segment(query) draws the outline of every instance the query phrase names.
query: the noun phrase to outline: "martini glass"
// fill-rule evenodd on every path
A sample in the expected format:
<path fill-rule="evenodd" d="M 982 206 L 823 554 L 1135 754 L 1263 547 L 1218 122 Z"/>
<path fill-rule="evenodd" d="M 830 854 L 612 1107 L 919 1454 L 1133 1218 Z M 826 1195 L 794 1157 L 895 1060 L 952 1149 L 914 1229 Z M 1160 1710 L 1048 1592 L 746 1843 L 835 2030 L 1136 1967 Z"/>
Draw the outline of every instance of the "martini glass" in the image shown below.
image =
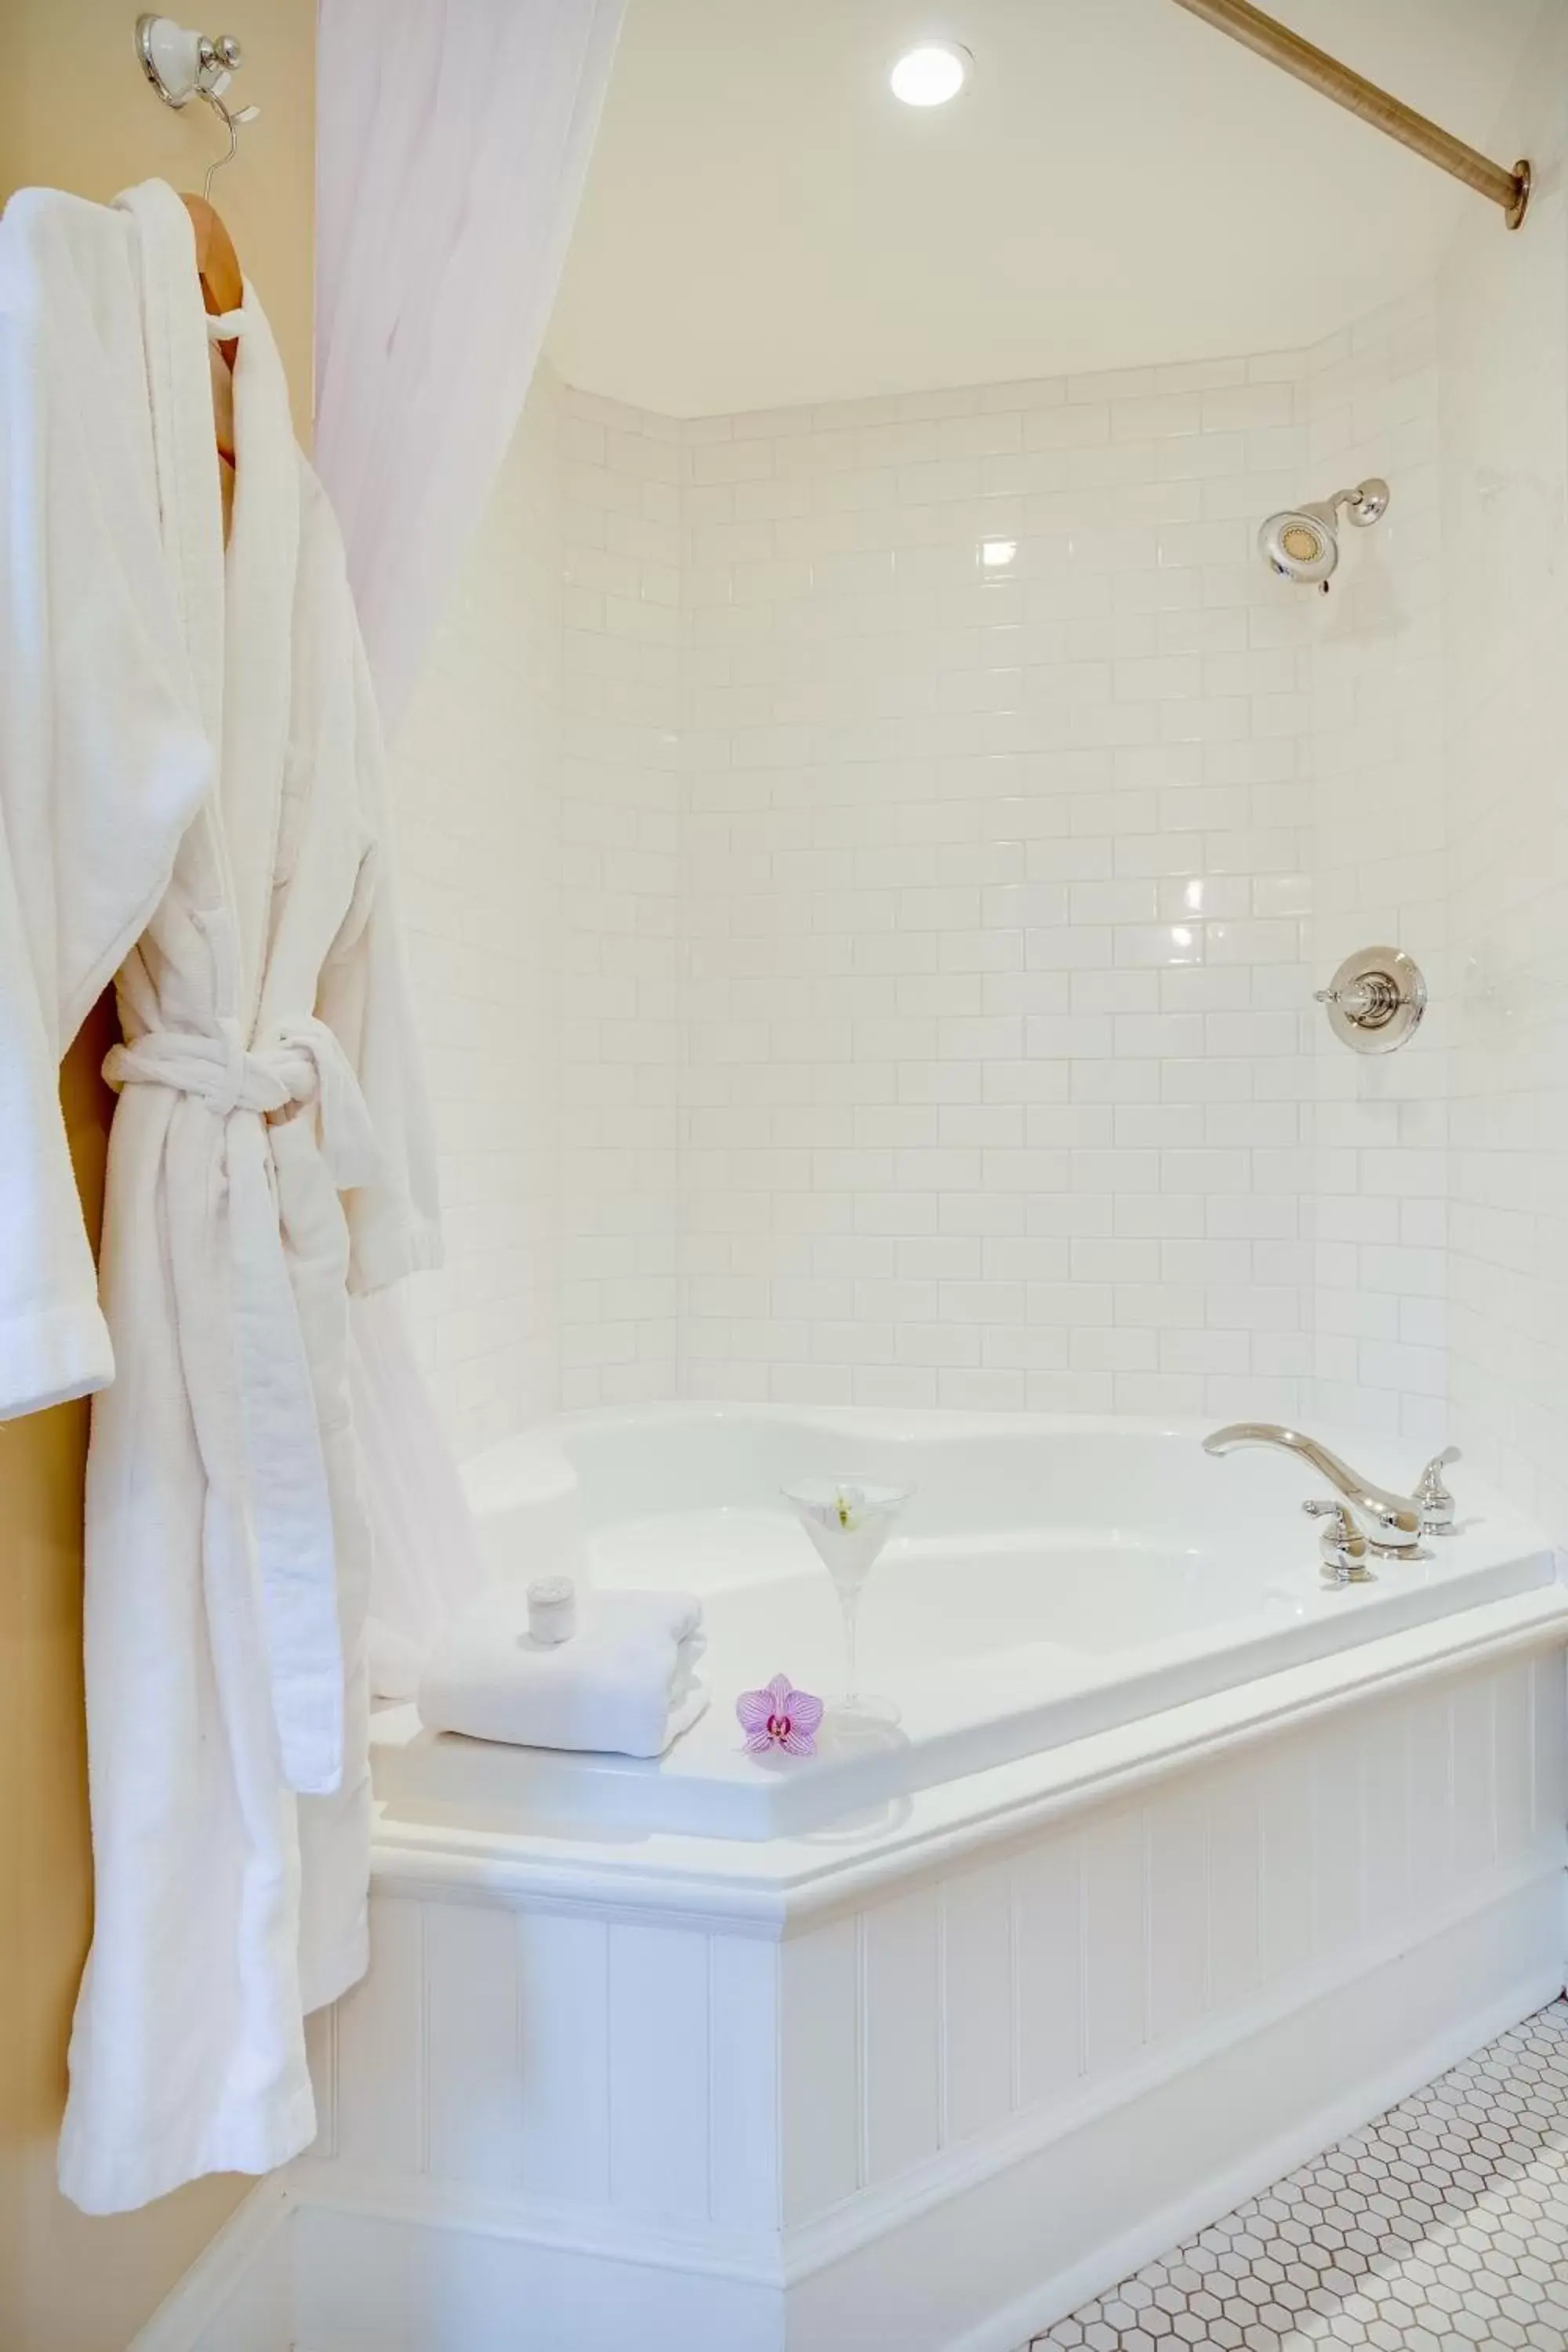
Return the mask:
<path fill-rule="evenodd" d="M 914 1489 L 896 1487 L 854 1475 L 806 1482 L 783 1492 L 833 1581 L 838 1598 L 843 1631 L 844 1691 L 832 1708 L 833 1717 L 888 1724 L 898 1721 L 898 1709 L 891 1701 L 867 1697 L 859 1692 L 857 1651 L 858 1608 L 864 1587 Z"/>

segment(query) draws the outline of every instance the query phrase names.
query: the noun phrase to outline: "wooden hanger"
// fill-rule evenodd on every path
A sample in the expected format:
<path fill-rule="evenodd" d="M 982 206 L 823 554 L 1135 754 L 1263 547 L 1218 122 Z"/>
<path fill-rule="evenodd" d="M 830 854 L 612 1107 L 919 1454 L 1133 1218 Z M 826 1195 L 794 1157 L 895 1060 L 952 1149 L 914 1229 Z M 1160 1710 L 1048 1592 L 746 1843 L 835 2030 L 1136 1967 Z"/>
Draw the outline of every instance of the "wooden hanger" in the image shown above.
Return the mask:
<path fill-rule="evenodd" d="M 233 240 L 220 215 L 205 196 L 187 193 L 182 197 L 194 228 L 196 268 L 205 311 L 211 317 L 240 309 L 244 293 L 243 275 Z M 226 534 L 231 515 L 236 460 L 232 380 L 238 345 L 236 338 L 215 344 L 214 385 L 215 432 L 220 464 L 220 483 Z"/>
<path fill-rule="evenodd" d="M 216 316 L 240 308 L 244 290 L 243 274 L 233 241 L 222 219 L 206 197 L 186 193 L 182 199 L 192 220 L 195 244 L 195 261 L 207 314 Z M 238 344 L 232 339 L 220 346 L 231 369 Z"/>

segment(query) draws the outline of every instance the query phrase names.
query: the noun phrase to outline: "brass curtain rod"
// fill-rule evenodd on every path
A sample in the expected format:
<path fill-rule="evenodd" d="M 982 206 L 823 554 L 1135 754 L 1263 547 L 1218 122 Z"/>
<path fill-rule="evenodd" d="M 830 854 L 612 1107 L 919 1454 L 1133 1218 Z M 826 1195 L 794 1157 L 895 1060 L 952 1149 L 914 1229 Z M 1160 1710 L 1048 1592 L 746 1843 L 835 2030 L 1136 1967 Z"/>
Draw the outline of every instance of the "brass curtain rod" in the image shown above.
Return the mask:
<path fill-rule="evenodd" d="M 1518 228 L 1524 217 L 1531 192 L 1531 166 L 1522 158 L 1510 173 L 1245 0 L 1175 0 L 1177 4 L 1408 147 L 1500 206 L 1510 229 Z"/>

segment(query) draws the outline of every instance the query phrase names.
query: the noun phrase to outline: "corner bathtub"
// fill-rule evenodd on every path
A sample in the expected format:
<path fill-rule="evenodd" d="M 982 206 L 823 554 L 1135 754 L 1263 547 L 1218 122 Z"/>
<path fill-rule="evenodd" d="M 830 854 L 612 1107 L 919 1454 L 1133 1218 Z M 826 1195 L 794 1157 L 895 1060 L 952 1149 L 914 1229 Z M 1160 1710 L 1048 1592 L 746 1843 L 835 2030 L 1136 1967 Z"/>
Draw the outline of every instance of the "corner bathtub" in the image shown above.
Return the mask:
<path fill-rule="evenodd" d="M 468 1473 L 493 1573 L 696 1586 L 706 1606 L 710 1712 L 659 1762 L 552 1755 L 423 1732 L 410 1706 L 377 1713 L 369 1977 L 314 2025 L 319 2147 L 292 2168 L 296 2335 L 340 2352 L 1008 2352 L 1561 1994 L 1565 1967 L 1568 1589 L 1543 1538 L 1458 1467 L 1459 1534 L 1358 1589 L 1321 1585 L 1304 1465 L 1282 1454 L 1204 1454 L 1197 1425 L 690 1407 L 574 1415 L 493 1450 Z M 743 1754 L 732 1701 L 776 1671 L 831 1691 L 840 1657 L 835 1595 L 779 1489 L 847 1472 L 919 1490 L 863 1601 L 863 1685 L 897 1702 L 900 1723 L 880 1741 L 795 1760 Z M 1348 1434 L 1342 1450 L 1368 1476 L 1401 1487 L 1418 1464 Z"/>
<path fill-rule="evenodd" d="M 1278 1452 L 1205 1456 L 1199 1423 L 676 1405 L 563 1416 L 488 1452 L 466 1471 L 490 1572 L 521 1581 L 563 1570 L 603 1586 L 681 1586 L 701 1594 L 709 1647 L 702 1670 L 713 1697 L 708 1715 L 658 1762 L 515 1749 L 418 1730 L 406 1708 L 385 1718 L 376 1751 L 376 1793 L 395 1805 L 574 1835 L 678 1833 L 739 1841 L 802 1835 L 832 1823 L 871 1831 L 913 1794 L 1556 1581 L 1555 1557 L 1537 1529 L 1461 1472 L 1459 1529 L 1416 1561 L 1378 1560 L 1371 1584 L 1325 1587 L 1304 1499 L 1322 1490 L 1307 1465 Z M 824 1745 L 816 1759 L 752 1759 L 742 1750 L 735 1696 L 784 1671 L 799 1686 L 831 1695 L 841 1679 L 839 1619 L 834 1588 L 780 1495 L 801 1480 L 847 1474 L 916 1489 L 894 1538 L 873 1571 L 860 1608 L 861 1684 L 896 1703 L 898 1727 Z M 1368 1475 L 1405 1492 L 1418 1466 L 1349 1435 L 1342 1449 Z"/>

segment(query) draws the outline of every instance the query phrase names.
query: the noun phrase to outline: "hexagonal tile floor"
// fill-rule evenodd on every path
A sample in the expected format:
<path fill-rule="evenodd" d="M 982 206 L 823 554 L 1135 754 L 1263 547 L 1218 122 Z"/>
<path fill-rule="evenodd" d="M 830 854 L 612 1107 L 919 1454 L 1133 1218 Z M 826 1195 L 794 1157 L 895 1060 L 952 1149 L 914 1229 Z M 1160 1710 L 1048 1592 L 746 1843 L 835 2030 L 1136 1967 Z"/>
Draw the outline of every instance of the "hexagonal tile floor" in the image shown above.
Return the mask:
<path fill-rule="evenodd" d="M 1245 2352 L 1297 2352 L 1310 2345 L 1374 2347 L 1376 2352 L 1474 2352 L 1502 2347 L 1563 2352 L 1568 2346 L 1568 2001 L 1556 2002 L 1197 2236 L 1033 2339 L 1021 2352 L 1068 2347 L 1087 2352 L 1177 2352 L 1177 2347 L 1245 2347 Z"/>

